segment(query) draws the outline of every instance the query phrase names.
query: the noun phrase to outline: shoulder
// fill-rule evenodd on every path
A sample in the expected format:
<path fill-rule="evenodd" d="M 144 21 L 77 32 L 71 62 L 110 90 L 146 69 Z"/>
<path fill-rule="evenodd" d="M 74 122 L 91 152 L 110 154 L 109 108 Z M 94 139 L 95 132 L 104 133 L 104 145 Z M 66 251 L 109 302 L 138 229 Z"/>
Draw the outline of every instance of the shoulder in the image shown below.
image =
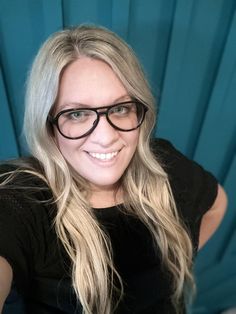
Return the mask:
<path fill-rule="evenodd" d="M 201 165 L 185 156 L 185 155 L 175 148 L 173 144 L 167 140 L 161 139 L 153 139 L 151 143 L 151 148 L 154 154 L 168 175 L 169 181 L 175 197 L 176 197 L 179 202 L 179 198 L 183 198 L 186 202 L 190 199 L 197 198 L 199 202 L 198 207 L 202 206 L 201 199 L 203 202 L 204 194 L 209 200 L 208 206 L 212 205 L 217 195 L 218 183 L 214 175 L 202 167 Z"/>
<path fill-rule="evenodd" d="M 36 212 L 40 215 L 39 207 L 43 209 L 47 202 L 51 203 L 53 199 L 51 191 L 43 178 L 43 172 L 38 161 L 32 158 L 24 158 L 5 163 L 0 165 L 0 197 L 1 215 L 11 215 L 15 214 L 26 215 L 32 214 L 32 211 Z"/>
<path fill-rule="evenodd" d="M 192 171 L 193 166 L 196 165 L 193 161 L 189 159 L 177 149 L 175 147 L 171 142 L 164 139 L 157 138 L 159 139 L 152 139 L 151 144 L 151 149 L 155 156 L 167 173 L 169 175 L 170 179 L 175 177 L 180 176 L 184 179 L 183 173 L 187 171 L 186 167 L 191 169 Z"/>
<path fill-rule="evenodd" d="M 51 227 L 56 213 L 56 208 L 51 191 L 43 178 L 43 173 L 37 161 L 31 158 L 27 159 L 21 159 L 9 162 L 1 165 L 0 170 L 0 233 L 1 243 L 0 250 L 4 247 L 3 239 L 16 237 L 12 241 L 12 245 L 18 241 L 18 238 L 26 239 L 26 243 L 30 242 L 29 239 L 32 239 L 32 235 L 39 233 L 43 230 Z"/>
<path fill-rule="evenodd" d="M 43 170 L 39 162 L 35 158 L 30 157 L 26 158 L 23 158 L 9 161 L 4 163 L 0 163 L 0 191 L 13 189 L 16 191 L 20 189 L 24 189 L 25 191 L 29 191 L 35 189 L 49 189 L 47 185 Z"/>

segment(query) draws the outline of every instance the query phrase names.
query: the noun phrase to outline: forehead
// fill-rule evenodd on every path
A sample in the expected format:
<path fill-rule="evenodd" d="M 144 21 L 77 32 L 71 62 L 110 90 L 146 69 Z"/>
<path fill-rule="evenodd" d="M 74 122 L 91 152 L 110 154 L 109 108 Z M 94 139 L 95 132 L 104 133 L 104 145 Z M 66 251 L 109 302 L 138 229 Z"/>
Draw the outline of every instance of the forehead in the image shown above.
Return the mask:
<path fill-rule="evenodd" d="M 128 94 L 126 89 L 110 66 L 103 61 L 86 57 L 82 57 L 69 65 L 64 71 L 60 81 L 57 105 L 58 109 L 63 109 L 73 103 L 75 103 L 92 106 L 103 106 L 111 104 L 117 101 L 122 101 L 127 99 Z"/>

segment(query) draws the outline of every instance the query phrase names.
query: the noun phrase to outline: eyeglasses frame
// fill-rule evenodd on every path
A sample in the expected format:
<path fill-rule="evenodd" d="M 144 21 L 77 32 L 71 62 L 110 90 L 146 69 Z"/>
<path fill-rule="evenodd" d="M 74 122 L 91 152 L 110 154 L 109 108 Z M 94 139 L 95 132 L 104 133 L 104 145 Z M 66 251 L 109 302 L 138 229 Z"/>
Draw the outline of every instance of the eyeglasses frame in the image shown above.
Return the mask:
<path fill-rule="evenodd" d="M 93 108 L 71 108 L 63 110 L 58 113 L 57 113 L 55 117 L 50 116 L 49 114 L 48 119 L 48 120 L 51 124 L 56 126 L 59 132 L 63 137 L 68 139 L 75 140 L 85 137 L 91 134 L 97 126 L 100 120 L 100 116 L 105 115 L 108 122 L 114 129 L 124 132 L 127 132 L 132 131 L 140 127 L 144 120 L 146 113 L 148 110 L 147 106 L 141 102 L 137 100 L 132 100 L 128 101 L 117 103 L 113 105 Z M 58 124 L 58 120 L 61 115 L 68 112 L 76 111 L 77 110 L 88 110 L 93 111 L 97 114 L 97 118 L 94 123 L 94 124 L 90 130 L 81 136 L 72 138 L 63 134 L 60 129 Z M 110 109 L 117 106 L 125 104 L 129 104 L 127 103 L 134 103 L 142 106 L 144 110 L 142 118 L 137 127 L 128 130 L 124 130 L 114 125 L 110 120 L 108 114 Z M 107 109 L 99 112 L 96 110 L 100 110 L 102 109 Z"/>

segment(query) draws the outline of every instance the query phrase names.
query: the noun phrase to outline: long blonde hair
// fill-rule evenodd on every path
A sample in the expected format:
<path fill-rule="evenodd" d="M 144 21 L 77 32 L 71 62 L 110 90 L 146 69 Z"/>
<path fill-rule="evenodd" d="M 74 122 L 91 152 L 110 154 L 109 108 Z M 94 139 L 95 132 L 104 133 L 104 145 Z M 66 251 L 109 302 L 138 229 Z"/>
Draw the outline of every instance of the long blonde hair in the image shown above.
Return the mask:
<path fill-rule="evenodd" d="M 37 158 L 43 166 L 45 179 L 52 191 L 58 210 L 55 222 L 55 226 L 57 234 L 72 261 L 72 281 L 75 292 L 83 307 L 85 314 L 95 313 L 104 314 L 111 313 L 114 309 L 114 281 L 119 282 L 118 288 L 122 297 L 122 281 L 115 269 L 112 260 L 112 249 L 108 238 L 99 225 L 92 212 L 86 196 L 88 189 L 88 183 L 71 169 L 55 144 L 53 133 L 47 119 L 56 101 L 60 82 L 61 75 L 66 66 L 82 56 L 99 59 L 107 63 L 113 70 L 121 81 L 130 96 L 146 104 L 149 109 L 140 130 L 138 147 L 130 164 L 121 179 L 122 188 L 124 192 L 124 205 L 127 211 L 137 216 L 144 222 L 151 232 L 155 241 L 161 252 L 163 261 L 172 275 L 173 287 L 173 302 L 177 309 L 183 293 L 184 283 L 192 281 L 191 269 L 192 253 L 192 248 L 190 239 L 179 219 L 167 175 L 159 162 L 150 149 L 150 138 L 156 119 L 154 101 L 149 87 L 142 70 L 131 48 L 116 35 L 104 28 L 91 26 L 81 26 L 76 28 L 64 30 L 56 33 L 47 40 L 40 50 L 34 61 L 29 77 L 27 87 L 24 128 L 27 142 L 33 156 Z"/>

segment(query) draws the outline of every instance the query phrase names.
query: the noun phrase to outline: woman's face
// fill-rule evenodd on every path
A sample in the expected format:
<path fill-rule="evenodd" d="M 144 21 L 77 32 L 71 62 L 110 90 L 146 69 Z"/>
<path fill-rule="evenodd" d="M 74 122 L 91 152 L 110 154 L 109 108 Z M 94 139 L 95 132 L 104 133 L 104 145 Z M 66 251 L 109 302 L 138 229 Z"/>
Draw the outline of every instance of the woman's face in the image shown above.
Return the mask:
<path fill-rule="evenodd" d="M 128 166 L 136 149 L 139 135 L 139 129 L 128 132 L 118 131 L 111 126 L 103 115 L 94 131 L 89 135 L 83 138 L 74 140 L 63 137 L 55 127 L 55 136 L 57 144 L 64 157 L 75 170 L 91 184 L 92 190 L 114 190 L 117 183 Z M 107 106 L 121 102 L 131 100 L 126 90 L 111 68 L 104 62 L 86 57 L 82 57 L 69 65 L 62 74 L 60 85 L 58 99 L 55 110 L 55 115 L 62 110 L 82 107 L 90 108 Z"/>

